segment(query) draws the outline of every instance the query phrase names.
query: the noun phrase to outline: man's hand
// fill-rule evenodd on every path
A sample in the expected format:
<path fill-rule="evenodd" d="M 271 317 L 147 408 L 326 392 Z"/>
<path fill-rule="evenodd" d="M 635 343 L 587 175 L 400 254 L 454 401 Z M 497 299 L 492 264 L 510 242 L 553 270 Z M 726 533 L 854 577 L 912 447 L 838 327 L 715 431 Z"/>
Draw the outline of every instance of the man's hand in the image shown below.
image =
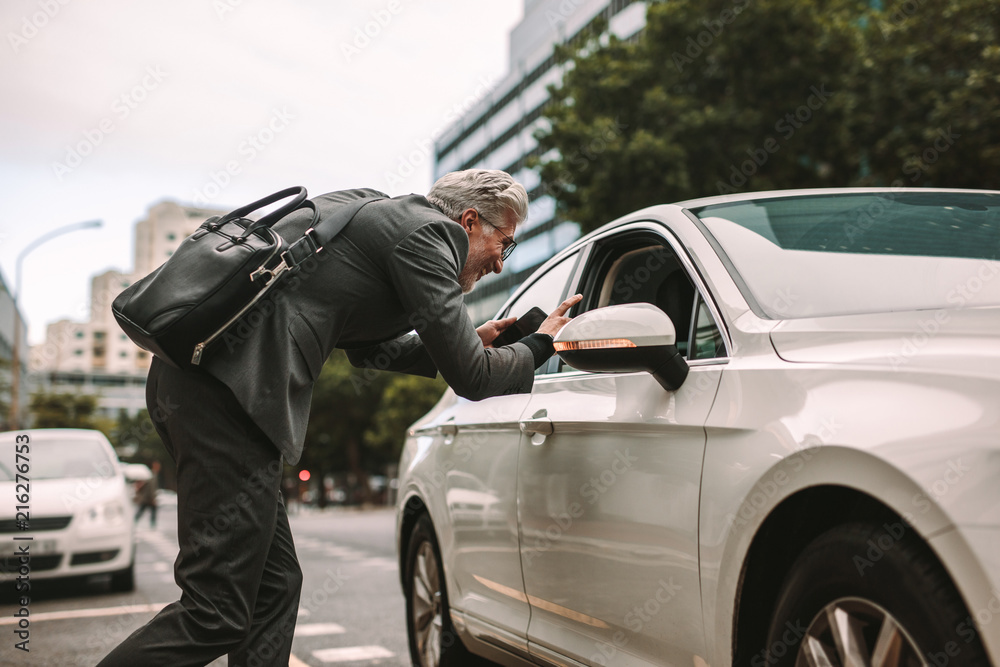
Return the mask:
<path fill-rule="evenodd" d="M 559 330 L 569 322 L 572 318 L 566 317 L 565 314 L 571 308 L 582 300 L 582 294 L 577 294 L 568 298 L 559 305 L 542 323 L 537 331 L 540 333 L 545 333 L 554 337 Z"/>
<path fill-rule="evenodd" d="M 506 329 L 517 321 L 517 317 L 509 317 L 501 320 L 492 320 L 487 322 L 476 329 L 483 343 L 484 347 L 491 347 L 494 340 Z"/>

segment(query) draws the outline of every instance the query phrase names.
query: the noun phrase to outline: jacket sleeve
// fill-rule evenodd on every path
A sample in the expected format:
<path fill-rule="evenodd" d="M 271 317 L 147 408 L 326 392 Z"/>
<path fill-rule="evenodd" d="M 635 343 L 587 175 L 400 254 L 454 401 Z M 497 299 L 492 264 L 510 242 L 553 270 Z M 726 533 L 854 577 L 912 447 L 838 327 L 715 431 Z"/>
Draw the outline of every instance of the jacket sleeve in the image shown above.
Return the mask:
<path fill-rule="evenodd" d="M 409 333 L 395 339 L 378 343 L 368 346 L 346 349 L 348 360 L 355 367 L 398 372 L 432 378 L 436 377 L 438 370 L 418 335 Z"/>
<path fill-rule="evenodd" d="M 535 366 L 532 351 L 522 342 L 496 349 L 484 347 L 467 312 L 458 279 L 468 251 L 468 239 L 465 231 L 453 222 L 442 220 L 429 222 L 416 229 L 397 244 L 387 259 L 387 270 L 402 305 L 410 315 L 410 323 L 418 334 L 428 357 L 449 385 L 458 395 L 471 400 L 478 400 L 497 395 L 530 392 L 533 383 Z"/>

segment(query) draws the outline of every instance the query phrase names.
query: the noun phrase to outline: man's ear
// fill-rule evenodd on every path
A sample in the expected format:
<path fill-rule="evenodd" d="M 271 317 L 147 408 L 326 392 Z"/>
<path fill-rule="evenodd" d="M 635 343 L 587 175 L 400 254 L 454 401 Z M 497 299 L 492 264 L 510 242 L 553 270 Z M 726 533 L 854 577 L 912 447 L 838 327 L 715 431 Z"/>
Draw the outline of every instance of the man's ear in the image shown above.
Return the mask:
<path fill-rule="evenodd" d="M 476 225 L 479 224 L 479 216 L 476 210 L 477 209 L 469 208 L 462 212 L 459 222 L 470 236 L 471 236 Z"/>

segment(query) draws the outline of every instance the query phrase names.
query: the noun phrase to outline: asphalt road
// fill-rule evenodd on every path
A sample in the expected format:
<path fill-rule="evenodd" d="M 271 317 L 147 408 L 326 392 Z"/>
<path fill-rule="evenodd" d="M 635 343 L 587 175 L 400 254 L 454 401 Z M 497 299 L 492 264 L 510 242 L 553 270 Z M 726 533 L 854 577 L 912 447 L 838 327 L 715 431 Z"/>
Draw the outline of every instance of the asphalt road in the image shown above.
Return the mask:
<path fill-rule="evenodd" d="M 366 510 L 330 509 L 323 511 L 304 511 L 290 518 L 295 544 L 305 578 L 290 667 L 337 665 L 346 667 L 410 665 L 405 628 L 405 611 L 394 550 L 394 509 Z M 106 579 L 75 583 L 32 581 L 30 654 L 15 649 L 12 599 L 6 590 L 0 592 L 0 666 L 92 667 L 115 645 L 154 616 L 163 605 L 179 598 L 179 590 L 173 581 L 172 565 L 177 553 L 176 511 L 161 507 L 157 530 L 150 529 L 147 515 L 141 519 L 137 536 L 136 590 L 125 595 L 109 592 Z M 227 665 L 225 656 L 212 663 L 212 667 Z"/>

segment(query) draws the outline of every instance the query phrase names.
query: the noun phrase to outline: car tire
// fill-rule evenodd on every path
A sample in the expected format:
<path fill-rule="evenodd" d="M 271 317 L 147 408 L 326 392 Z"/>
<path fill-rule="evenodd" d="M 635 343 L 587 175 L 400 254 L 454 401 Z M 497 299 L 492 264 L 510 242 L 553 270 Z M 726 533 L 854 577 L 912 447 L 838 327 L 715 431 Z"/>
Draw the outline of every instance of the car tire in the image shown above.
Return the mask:
<path fill-rule="evenodd" d="M 418 518 L 411 534 L 405 561 L 404 592 L 406 599 L 407 628 L 411 659 L 414 667 L 460 667 L 491 666 L 495 664 L 471 653 L 467 650 L 451 623 L 443 566 L 433 526 L 429 516 L 425 513 Z"/>
<path fill-rule="evenodd" d="M 750 661 L 751 667 L 798 667 L 811 664 L 845 665 L 851 656 L 857 664 L 963 666 L 989 666 L 978 632 L 961 597 L 927 545 L 902 520 L 891 520 L 879 523 L 851 523 L 831 529 L 812 541 L 795 561 L 781 586 L 764 647 Z"/>
<path fill-rule="evenodd" d="M 135 588 L 135 582 L 134 573 L 135 565 L 134 560 L 128 567 L 122 570 L 112 573 L 110 585 L 110 589 L 114 592 L 132 592 Z"/>

